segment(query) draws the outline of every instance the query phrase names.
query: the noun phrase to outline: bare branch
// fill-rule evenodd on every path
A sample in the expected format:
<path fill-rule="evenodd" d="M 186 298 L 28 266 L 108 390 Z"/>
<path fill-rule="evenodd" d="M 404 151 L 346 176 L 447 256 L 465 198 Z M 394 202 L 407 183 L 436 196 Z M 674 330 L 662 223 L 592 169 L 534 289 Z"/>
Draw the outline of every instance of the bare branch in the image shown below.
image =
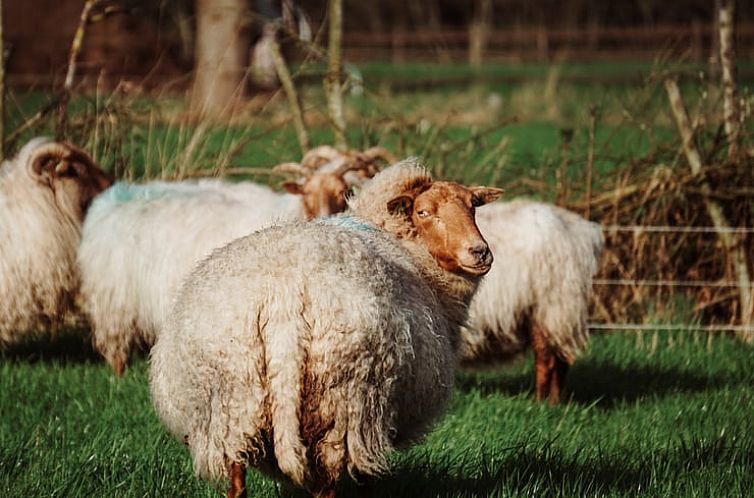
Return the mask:
<path fill-rule="evenodd" d="M 701 187 L 707 212 L 714 225 L 718 230 L 718 236 L 726 250 L 729 262 L 733 267 L 738 285 L 739 296 L 741 307 L 741 325 L 750 325 L 754 316 L 754 303 L 752 298 L 750 273 L 748 267 L 746 255 L 739 237 L 729 231 L 729 225 L 721 206 L 711 198 L 711 187 L 705 179 Z M 682 140 L 687 159 L 694 174 L 703 174 L 700 155 L 693 139 L 693 131 L 691 127 L 689 116 L 677 85 L 675 81 L 668 79 L 665 84 L 671 106 Z M 754 334 L 750 332 L 740 332 L 742 338 L 748 342 L 754 341 Z"/>
<path fill-rule="evenodd" d="M 272 36 L 270 50 L 276 72 L 286 94 L 292 114 L 293 121 L 302 155 L 306 153 L 310 147 L 310 138 L 306 126 L 302 109 L 300 98 L 297 92 L 289 70 L 281 53 L 279 44 L 277 38 L 277 27 L 273 25 L 264 27 L 267 29 L 274 29 L 275 33 Z"/>

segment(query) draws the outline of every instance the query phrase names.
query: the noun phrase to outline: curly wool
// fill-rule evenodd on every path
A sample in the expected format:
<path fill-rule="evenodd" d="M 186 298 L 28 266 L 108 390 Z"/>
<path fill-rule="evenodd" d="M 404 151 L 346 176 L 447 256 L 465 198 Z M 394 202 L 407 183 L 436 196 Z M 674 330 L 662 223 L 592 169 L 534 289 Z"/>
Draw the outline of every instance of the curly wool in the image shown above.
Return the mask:
<path fill-rule="evenodd" d="M 117 184 L 98 197 L 92 205 L 84 225 L 78 260 L 82 283 L 81 292 L 85 310 L 93 326 L 93 341 L 96 349 L 112 364 L 117 359 L 126 362 L 134 346 L 151 346 L 164 323 L 173 299 L 183 279 L 197 263 L 214 249 L 275 221 L 303 217 L 300 197 L 277 193 L 266 187 L 250 183 L 233 184 L 216 180 L 204 180 L 197 182 L 166 183 L 156 182 L 144 185 Z"/>
<path fill-rule="evenodd" d="M 0 265 L 0 345 L 15 342 L 31 333 L 38 332 L 60 324 L 71 309 L 78 282 L 75 269 L 75 254 L 80 237 L 81 221 L 67 204 L 57 202 L 53 189 L 33 178 L 28 169 L 36 149 L 52 141 L 45 138 L 36 138 L 26 144 L 15 158 L 4 162 L 0 170 Z"/>
<path fill-rule="evenodd" d="M 477 223 L 495 258 L 495 263 L 476 293 L 470 307 L 468 326 L 463 330 L 460 351 L 462 362 L 468 366 L 510 360 L 530 347 L 529 330 L 521 325 L 526 319 L 540 325 L 548 345 L 569 365 L 584 351 L 589 341 L 587 325 L 588 302 L 592 287 L 592 278 L 598 269 L 604 238 L 598 224 L 590 222 L 571 212 L 551 205 L 525 200 L 517 200 L 507 203 L 496 203 L 481 207 L 477 212 Z"/>
<path fill-rule="evenodd" d="M 282 476 L 313 491 L 319 479 L 334 482 L 345 472 L 373 475 L 385 469 L 388 452 L 421 436 L 446 408 L 451 396 L 458 329 L 443 302 L 469 302 L 477 280 L 452 287 L 458 294 L 445 296 L 446 285 L 426 277 L 443 272 L 411 239 L 398 240 L 390 232 L 378 228 L 390 224 L 399 233 L 411 232 L 386 215 L 387 200 L 401 193 L 406 184 L 397 180 L 431 181 L 424 170 L 410 161 L 385 170 L 351 202 L 352 210 L 348 215 L 333 219 L 272 227 L 240 239 L 214 252 L 186 279 L 169 322 L 151 352 L 151 390 L 157 413 L 175 436 L 187 440 L 197 474 L 207 478 L 226 477 L 230 463 L 243 462 Z"/>

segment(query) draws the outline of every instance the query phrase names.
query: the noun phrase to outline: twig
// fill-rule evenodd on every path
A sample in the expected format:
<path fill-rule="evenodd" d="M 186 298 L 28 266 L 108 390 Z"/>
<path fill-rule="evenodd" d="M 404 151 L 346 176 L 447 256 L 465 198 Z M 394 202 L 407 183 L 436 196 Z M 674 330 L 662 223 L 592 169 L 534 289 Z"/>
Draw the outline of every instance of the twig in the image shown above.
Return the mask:
<path fill-rule="evenodd" d="M 692 126 L 684 103 L 679 89 L 675 80 L 667 79 L 665 85 L 673 114 L 675 118 L 679 133 L 682 139 L 683 149 L 692 171 L 695 174 L 699 174 L 702 169 L 702 163 L 700 154 L 694 142 L 694 135 Z"/>
<path fill-rule="evenodd" d="M 591 207 L 592 191 L 593 175 L 594 153 L 597 113 L 597 109 L 594 105 L 589 108 L 589 137 L 587 161 L 587 173 L 586 184 L 585 205 L 586 203 L 585 217 L 588 221 L 591 217 Z"/>
<path fill-rule="evenodd" d="M 61 136 L 64 132 L 67 115 L 67 106 L 71 96 L 73 84 L 77 67 L 77 60 L 83 46 L 83 42 L 86 26 L 92 10 L 101 0 L 86 0 L 80 16 L 79 22 L 69 51 L 68 66 L 61 97 L 58 104 L 58 127 L 57 134 Z"/>
<path fill-rule="evenodd" d="M 304 119 L 300 98 L 297 92 L 289 70 L 281 53 L 279 44 L 277 38 L 277 28 L 273 25 L 264 29 L 275 29 L 275 34 L 273 34 L 270 48 L 273 61 L 278 77 L 286 94 L 292 114 L 293 121 L 302 155 L 306 153 L 310 148 L 310 140 Z"/>
<path fill-rule="evenodd" d="M 277 177 L 286 177 L 291 176 L 269 168 L 234 167 L 222 169 L 222 175 L 216 174 L 219 172 L 214 172 L 210 170 L 199 170 L 189 171 L 181 174 L 181 178 L 211 178 L 219 176 L 231 176 L 254 175 L 265 175 Z"/>

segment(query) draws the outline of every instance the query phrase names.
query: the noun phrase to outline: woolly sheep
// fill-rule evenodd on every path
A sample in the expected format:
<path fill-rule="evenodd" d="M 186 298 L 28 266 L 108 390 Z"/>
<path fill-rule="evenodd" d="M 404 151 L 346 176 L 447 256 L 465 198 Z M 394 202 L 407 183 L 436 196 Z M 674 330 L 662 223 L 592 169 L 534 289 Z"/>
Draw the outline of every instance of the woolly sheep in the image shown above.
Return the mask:
<path fill-rule="evenodd" d="M 598 224 L 587 221 L 574 213 L 551 205 L 525 200 L 517 200 L 509 203 L 493 203 L 479 210 L 477 214 L 478 225 L 496 259 L 507 264 L 494 266 L 482 283 L 471 305 L 469 323 L 462 333 L 461 358 L 463 365 L 472 366 L 509 360 L 532 347 L 535 357 L 535 389 L 538 400 L 549 398 L 551 404 L 558 400 L 563 388 L 568 368 L 587 346 L 589 339 L 587 327 L 588 305 L 593 276 L 597 271 L 603 245 L 602 233 Z"/>
<path fill-rule="evenodd" d="M 15 342 L 31 333 L 60 325 L 71 309 L 78 282 L 75 269 L 75 255 L 80 236 L 81 225 L 92 198 L 111 184 L 110 180 L 85 152 L 70 144 L 54 142 L 46 138 L 39 137 L 32 140 L 24 146 L 16 157 L 3 163 L 0 172 L 0 294 L 0 346 Z"/>
<path fill-rule="evenodd" d="M 78 255 L 83 306 L 92 325 L 93 344 L 113 368 L 117 375 L 122 375 L 133 347 L 151 347 L 165 320 L 172 299 L 182 280 L 199 261 L 214 249 L 273 222 L 307 218 L 305 205 L 313 206 L 313 215 L 328 215 L 337 201 L 320 205 L 312 192 L 302 196 L 277 193 L 267 187 L 247 182 L 235 184 L 214 180 L 205 180 L 198 182 L 165 183 L 159 182 L 143 185 L 117 184 L 95 200 L 83 228 L 83 236 Z M 343 175 L 361 165 L 343 165 L 307 173 L 304 183 L 319 182 L 335 185 L 343 182 Z M 335 199 L 344 195 L 344 190 L 329 190 L 328 198 Z"/>
<path fill-rule="evenodd" d="M 446 407 L 452 390 L 458 333 L 475 287 L 493 260 L 473 221 L 473 207 L 495 199 L 502 191 L 480 187 L 471 189 L 447 182 L 433 182 L 426 170 L 409 159 L 382 172 L 349 203 L 350 214 L 323 220 L 272 227 L 245 237 L 215 251 L 194 270 L 182 288 L 167 326 L 152 349 L 150 383 L 156 411 L 171 432 L 189 446 L 198 476 L 214 479 L 231 478 L 230 497 L 245 496 L 245 471 L 247 464 L 288 480 L 318 496 L 334 496 L 335 483 L 344 474 L 374 475 L 385 468 L 388 451 L 419 438 Z"/>
<path fill-rule="evenodd" d="M 535 355 L 535 389 L 538 400 L 548 399 L 554 403 L 562 392 L 569 367 L 588 345 L 589 337 L 587 328 L 588 302 L 591 292 L 593 275 L 597 272 L 604 242 L 600 227 L 567 210 L 548 204 L 525 200 L 517 200 L 507 203 L 495 203 L 482 207 L 477 214 L 478 227 L 498 260 L 515 263 L 494 266 L 484 280 L 471 305 L 469 325 L 463 330 L 460 351 L 461 363 L 468 368 L 513 360 L 531 346 Z"/>

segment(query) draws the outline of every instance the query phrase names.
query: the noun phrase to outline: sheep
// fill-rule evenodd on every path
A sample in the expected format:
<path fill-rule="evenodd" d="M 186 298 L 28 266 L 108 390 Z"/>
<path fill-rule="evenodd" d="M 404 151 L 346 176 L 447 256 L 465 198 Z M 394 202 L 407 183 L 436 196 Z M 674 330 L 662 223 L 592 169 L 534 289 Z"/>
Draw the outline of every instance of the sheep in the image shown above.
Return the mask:
<path fill-rule="evenodd" d="M 306 153 L 300 163 L 286 163 L 276 166 L 277 171 L 294 173 L 301 176 L 301 180 L 284 182 L 282 186 L 289 193 L 303 196 L 304 211 L 308 218 L 341 212 L 346 208 L 345 200 L 346 195 L 353 187 L 358 186 L 376 174 L 378 161 L 383 160 L 390 164 L 395 163 L 395 157 L 383 147 L 373 147 L 364 151 L 350 150 L 341 152 L 330 146 L 318 146 Z M 324 212 L 324 207 L 328 207 L 329 213 Z M 338 171 L 345 171 L 341 175 Z"/>
<path fill-rule="evenodd" d="M 600 226 L 564 209 L 548 204 L 525 200 L 515 200 L 507 203 L 500 202 L 484 206 L 477 214 L 478 226 L 490 245 L 491 251 L 498 259 L 518 264 L 496 265 L 485 278 L 471 305 L 469 324 L 462 331 L 460 358 L 462 366 L 469 368 L 492 365 L 512 360 L 531 347 L 535 356 L 535 392 L 538 400 L 548 399 L 552 404 L 558 400 L 563 390 L 568 369 L 588 345 L 589 338 L 587 326 L 588 306 L 593 275 L 597 272 L 604 242 Z"/>
<path fill-rule="evenodd" d="M 111 180 L 84 151 L 70 144 L 55 142 L 39 136 L 27 143 L 13 159 L 3 162 L 0 172 L 0 283 L 0 346 L 14 343 L 31 334 L 59 327 L 73 309 L 74 298 L 78 283 L 75 267 L 75 256 L 83 220 L 92 199 L 101 191 L 109 187 Z"/>
<path fill-rule="evenodd" d="M 343 177 L 348 172 L 365 167 L 360 164 L 342 164 L 313 171 L 307 169 L 303 185 L 318 182 L 329 186 L 328 203 L 319 205 L 315 192 L 301 192 L 303 196 L 275 192 L 267 187 L 247 182 L 235 184 L 214 180 L 172 183 L 158 182 L 145 185 L 117 184 L 95 200 L 85 223 L 77 260 L 82 282 L 81 291 L 83 306 L 91 324 L 94 348 L 109 362 L 117 376 L 122 376 L 133 348 L 138 347 L 148 348 L 153 344 L 169 310 L 170 303 L 182 280 L 199 261 L 213 249 L 277 220 L 302 219 L 335 212 L 347 186 Z"/>
<path fill-rule="evenodd" d="M 304 488 L 315 496 L 332 497 L 340 476 L 373 475 L 385 470 L 388 452 L 419 439 L 447 406 L 452 390 L 460 326 L 465 322 L 468 304 L 480 279 L 489 269 L 493 259 L 473 220 L 474 208 L 500 196 L 500 189 L 465 187 L 449 182 L 433 182 L 427 171 L 411 159 L 383 170 L 350 201 L 347 215 L 271 227 L 234 241 L 210 254 L 185 280 L 167 324 L 151 351 L 150 389 L 156 412 L 171 433 L 188 444 L 198 476 L 211 479 L 230 478 L 230 497 L 244 496 L 246 466 L 252 466 Z"/>
<path fill-rule="evenodd" d="M 598 224 L 585 220 L 574 213 L 548 204 L 524 200 L 517 200 L 507 203 L 493 203 L 479 210 L 477 214 L 478 225 L 496 258 L 508 264 L 494 266 L 481 285 L 470 307 L 469 322 L 462 332 L 460 359 L 463 366 L 476 366 L 508 361 L 532 347 L 535 358 L 535 391 L 537 400 L 549 399 L 551 404 L 557 402 L 562 392 L 569 367 L 588 345 L 589 338 L 587 326 L 588 307 L 593 275 L 597 272 L 603 245 L 603 236 Z"/>

